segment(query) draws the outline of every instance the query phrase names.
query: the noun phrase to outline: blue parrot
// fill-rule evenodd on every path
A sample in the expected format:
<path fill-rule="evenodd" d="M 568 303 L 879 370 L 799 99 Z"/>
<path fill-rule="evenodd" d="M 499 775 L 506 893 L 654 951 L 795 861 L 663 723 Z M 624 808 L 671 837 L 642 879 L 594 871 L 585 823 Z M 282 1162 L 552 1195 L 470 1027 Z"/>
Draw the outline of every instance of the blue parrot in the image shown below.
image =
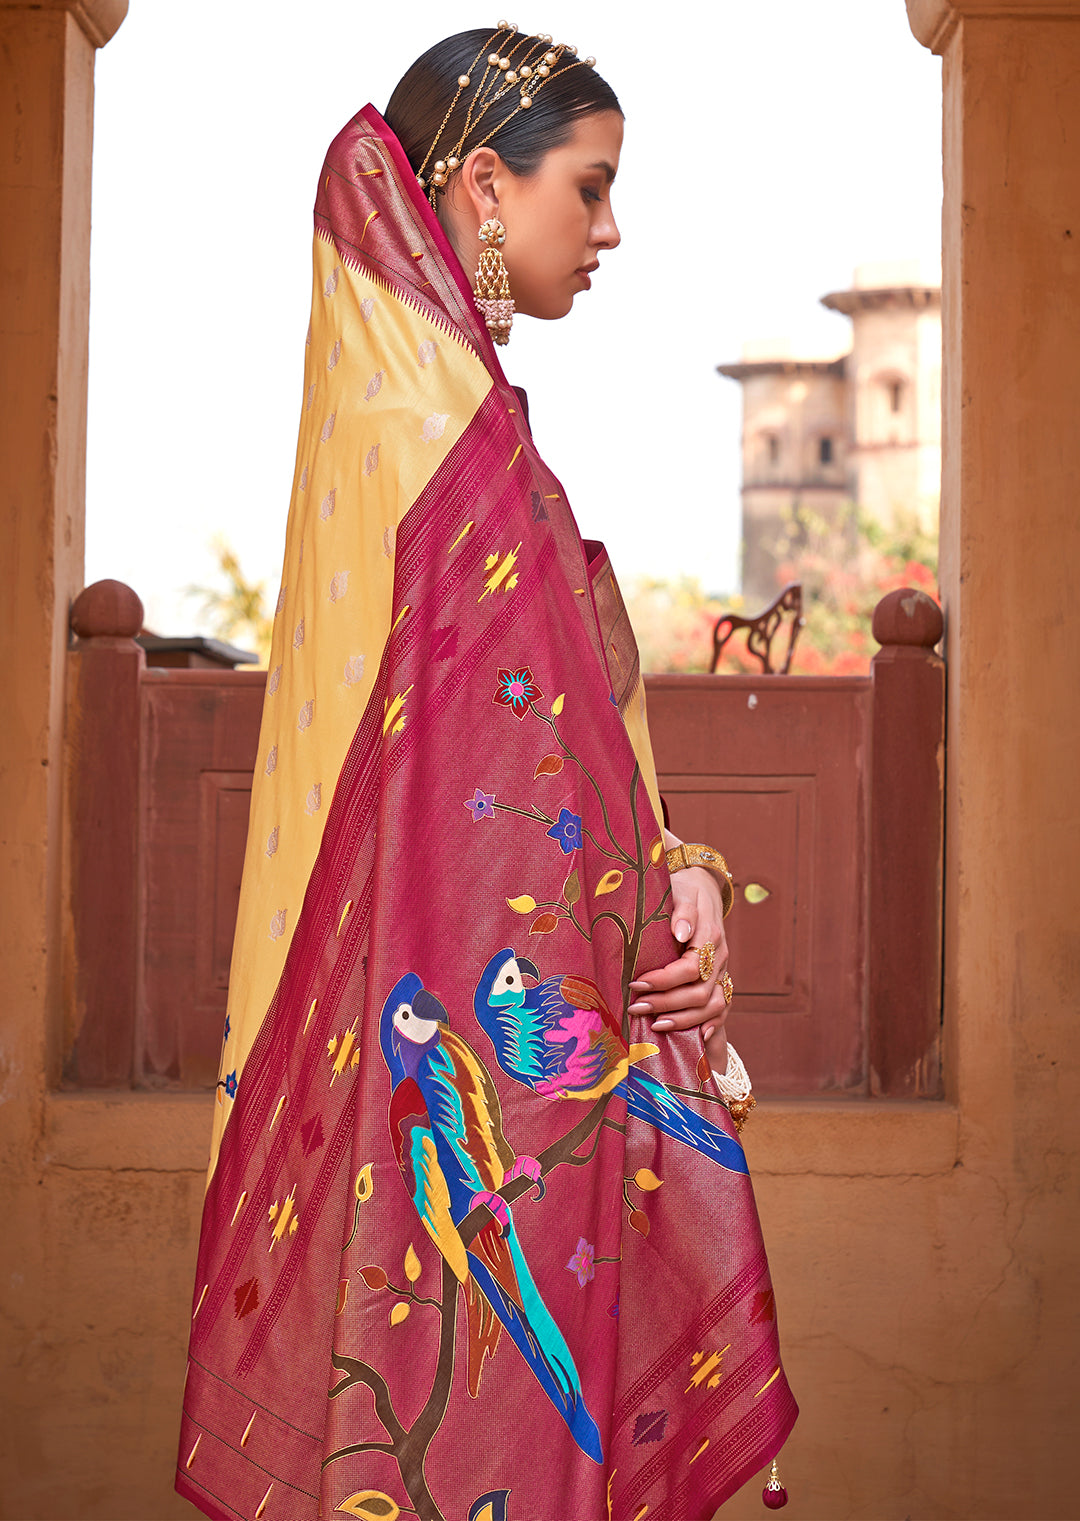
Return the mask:
<path fill-rule="evenodd" d="M 399 979 L 384 1003 L 380 1021 L 380 1045 L 392 1082 L 388 1124 L 398 1163 L 423 1226 L 465 1291 L 469 1325 L 469 1393 L 477 1394 L 484 1357 L 493 1355 L 505 1327 L 582 1451 L 598 1464 L 603 1462 L 600 1433 L 584 1402 L 578 1373 L 566 1342 L 542 1300 L 518 1242 L 511 1211 L 496 1191 L 513 1178 L 526 1173 L 543 1189 L 539 1165 L 533 1158 L 515 1156 L 503 1133 L 501 1107 L 489 1073 L 470 1046 L 449 1029 L 445 1007 L 412 972 Z M 484 1203 L 495 1217 L 465 1243 L 458 1232 L 458 1226 L 476 1205 Z"/>
<path fill-rule="evenodd" d="M 577 975 L 554 975 L 542 980 L 536 965 L 506 947 L 491 958 L 479 980 L 474 997 L 475 1015 L 494 1046 L 497 1061 L 504 1072 L 543 1096 L 591 1100 L 610 1091 L 625 1100 L 629 1113 L 734 1172 L 748 1172 L 741 1144 L 688 1106 L 635 1064 L 658 1049 L 649 1043 L 627 1047 L 620 1027 L 595 983 Z M 524 974 L 536 979 L 537 987 L 525 987 Z"/>

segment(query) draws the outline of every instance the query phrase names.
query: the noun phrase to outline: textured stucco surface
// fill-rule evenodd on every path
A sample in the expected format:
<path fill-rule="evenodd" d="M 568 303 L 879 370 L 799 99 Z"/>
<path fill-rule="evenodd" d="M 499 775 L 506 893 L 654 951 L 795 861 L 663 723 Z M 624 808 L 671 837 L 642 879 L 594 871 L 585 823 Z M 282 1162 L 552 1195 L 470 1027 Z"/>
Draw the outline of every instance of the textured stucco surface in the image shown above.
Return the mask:
<path fill-rule="evenodd" d="M 950 673 L 945 1048 L 948 1101 L 932 1105 L 770 1105 L 753 1116 L 746 1135 L 773 1265 L 789 1372 L 804 1413 L 784 1457 L 791 1518 L 1065 1518 L 1079 1514 L 1069 1464 L 1078 1421 L 1077 1168 L 1080 811 L 1075 804 L 1080 641 L 1069 578 L 1080 557 L 1074 483 L 1080 478 L 1079 199 L 1075 165 L 1080 132 L 1080 6 L 910 0 L 914 23 L 945 50 L 946 141 L 943 582 Z M 6 406 L 0 410 L 0 663 L 9 682 L 0 779 L 0 1253 L 4 1415 L 0 1425 L 0 1515 L 11 1521 L 157 1521 L 194 1514 L 170 1489 L 209 1111 L 206 1098 L 51 1094 L 65 1009 L 63 730 L 66 605 L 80 583 L 91 49 L 76 14 L 0 4 L 0 209 L 9 278 L 0 287 L 0 339 Z M 759 1486 L 748 1487 L 722 1514 L 760 1518 Z"/>

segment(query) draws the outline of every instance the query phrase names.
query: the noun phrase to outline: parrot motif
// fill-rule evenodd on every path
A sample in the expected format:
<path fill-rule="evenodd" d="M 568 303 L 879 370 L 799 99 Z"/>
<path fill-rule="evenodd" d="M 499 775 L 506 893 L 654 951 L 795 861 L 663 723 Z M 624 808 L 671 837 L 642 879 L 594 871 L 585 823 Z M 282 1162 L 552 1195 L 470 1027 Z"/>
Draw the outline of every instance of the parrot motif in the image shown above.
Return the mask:
<path fill-rule="evenodd" d="M 516 1234 L 511 1209 L 496 1191 L 517 1176 L 528 1175 L 543 1190 L 539 1164 L 531 1157 L 516 1157 L 503 1132 L 501 1106 L 489 1073 L 472 1048 L 449 1028 L 445 1007 L 414 973 L 401 976 L 384 1003 L 380 1020 L 380 1046 L 391 1077 L 389 1127 L 397 1161 L 422 1225 L 463 1288 L 468 1314 L 468 1388 L 475 1398 L 485 1356 L 493 1356 L 505 1328 L 565 1423 L 579 1448 L 596 1463 L 604 1461 L 599 1431 L 586 1406 L 574 1360 L 533 1279 Z M 457 1226 L 481 1203 L 494 1217 L 468 1241 L 463 1241 Z"/>
<path fill-rule="evenodd" d="M 620 1026 L 595 983 L 576 974 L 554 975 L 544 979 L 533 963 L 506 947 L 491 958 L 480 977 L 473 1000 L 477 1019 L 494 1046 L 497 1061 L 504 1072 L 542 1096 L 592 1100 L 610 1091 L 626 1102 L 629 1113 L 733 1172 L 748 1172 L 741 1143 L 697 1113 L 636 1064 L 659 1049 L 654 1044 L 627 1045 Z M 524 976 L 534 978 L 538 986 L 526 987 Z"/>

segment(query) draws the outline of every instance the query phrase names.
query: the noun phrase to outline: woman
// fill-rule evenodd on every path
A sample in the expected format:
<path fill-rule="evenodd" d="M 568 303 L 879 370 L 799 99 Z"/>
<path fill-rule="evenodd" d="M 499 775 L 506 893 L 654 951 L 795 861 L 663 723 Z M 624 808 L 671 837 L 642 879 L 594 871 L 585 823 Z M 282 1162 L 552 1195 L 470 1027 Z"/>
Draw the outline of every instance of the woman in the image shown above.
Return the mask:
<path fill-rule="evenodd" d="M 619 236 L 608 202 L 623 133 L 618 101 L 587 59 L 505 24 L 441 42 L 405 75 L 383 118 L 366 107 L 331 145 L 316 194 L 313 297 L 296 473 L 258 759 L 193 1315 L 177 1488 L 211 1517 L 306 1518 L 332 1514 L 507 1521 L 703 1518 L 776 1453 L 796 1416 L 777 1353 L 773 1299 L 743 1153 L 708 1066 L 727 1074 L 725 877 L 715 853 L 665 837 L 633 637 L 601 545 L 584 543 L 495 355 L 513 311 L 561 318 Z M 463 269 L 482 254 L 476 297 Z"/>

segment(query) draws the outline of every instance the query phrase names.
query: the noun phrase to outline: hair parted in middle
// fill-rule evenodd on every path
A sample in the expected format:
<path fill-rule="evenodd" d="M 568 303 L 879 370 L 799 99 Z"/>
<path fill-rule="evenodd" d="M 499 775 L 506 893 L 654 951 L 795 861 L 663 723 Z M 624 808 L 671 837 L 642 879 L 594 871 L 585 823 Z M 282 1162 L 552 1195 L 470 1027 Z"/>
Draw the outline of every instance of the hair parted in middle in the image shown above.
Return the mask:
<path fill-rule="evenodd" d="M 622 112 L 612 88 L 596 73 L 593 59 L 579 59 L 572 44 L 554 43 L 548 34 L 523 34 L 503 21 L 496 29 L 476 29 L 456 34 L 433 46 L 414 63 L 394 89 L 384 114 L 435 210 L 437 195 L 469 152 L 487 142 L 514 174 L 524 177 L 535 172 L 547 151 L 568 141 L 581 117 L 605 111 Z"/>

